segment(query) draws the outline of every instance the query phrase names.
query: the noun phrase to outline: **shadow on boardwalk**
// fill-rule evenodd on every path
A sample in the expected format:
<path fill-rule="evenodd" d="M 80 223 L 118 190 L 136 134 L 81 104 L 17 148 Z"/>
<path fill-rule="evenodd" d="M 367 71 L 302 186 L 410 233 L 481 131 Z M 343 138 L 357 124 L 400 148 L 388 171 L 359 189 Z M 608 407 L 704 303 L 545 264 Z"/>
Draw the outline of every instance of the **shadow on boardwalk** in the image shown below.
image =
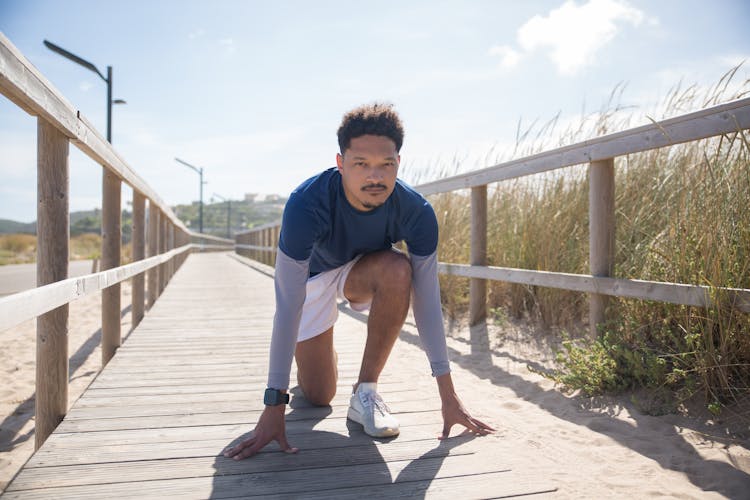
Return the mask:
<path fill-rule="evenodd" d="M 437 446 L 411 461 L 393 478 L 387 463 L 376 444 L 394 441 L 399 438 L 376 439 L 366 435 L 358 424 L 346 420 L 347 434 L 319 430 L 315 427 L 333 412 L 331 407 L 313 407 L 304 398 L 297 386 L 292 389 L 291 411 L 286 415 L 287 433 L 291 444 L 304 443 L 296 455 L 281 453 L 274 442 L 256 456 L 237 461 L 218 455 L 214 463 L 215 473 L 210 499 L 240 496 L 300 496 L 306 498 L 361 498 L 368 495 L 378 497 L 395 486 L 400 497 L 406 493 L 409 498 L 423 498 L 451 449 L 470 440 L 473 436 L 442 441 Z M 252 435 L 252 430 L 226 445 L 233 446 Z M 305 492 L 299 491 L 299 483 L 307 484 Z"/>

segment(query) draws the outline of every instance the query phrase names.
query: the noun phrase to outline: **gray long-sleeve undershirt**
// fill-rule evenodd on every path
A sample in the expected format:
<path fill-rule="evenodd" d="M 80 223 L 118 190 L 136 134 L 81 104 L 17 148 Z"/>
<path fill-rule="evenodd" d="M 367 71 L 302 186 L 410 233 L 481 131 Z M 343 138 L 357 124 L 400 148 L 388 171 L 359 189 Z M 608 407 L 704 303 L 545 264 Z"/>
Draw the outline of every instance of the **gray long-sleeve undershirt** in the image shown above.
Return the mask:
<path fill-rule="evenodd" d="M 276 306 L 270 352 L 268 386 L 277 389 L 288 389 L 291 366 L 296 344 L 302 310 L 306 295 L 306 284 L 309 274 L 310 259 L 298 261 L 286 255 L 283 251 L 279 250 L 277 254 L 275 280 Z M 437 251 L 428 256 L 410 255 L 412 270 L 412 306 L 421 342 L 429 360 L 433 376 L 440 376 L 450 371 L 444 329 L 437 270 Z"/>

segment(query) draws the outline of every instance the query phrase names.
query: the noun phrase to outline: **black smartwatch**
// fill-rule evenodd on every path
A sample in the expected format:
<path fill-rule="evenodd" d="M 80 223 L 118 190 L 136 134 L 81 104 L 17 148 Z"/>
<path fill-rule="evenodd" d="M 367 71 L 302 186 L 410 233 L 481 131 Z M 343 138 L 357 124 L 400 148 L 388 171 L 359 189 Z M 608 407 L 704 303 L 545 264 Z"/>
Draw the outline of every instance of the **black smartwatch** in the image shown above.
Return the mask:
<path fill-rule="evenodd" d="M 289 400 L 289 393 L 282 393 L 279 389 L 267 388 L 264 394 L 264 404 L 267 406 L 276 406 L 282 404 L 288 404 Z"/>

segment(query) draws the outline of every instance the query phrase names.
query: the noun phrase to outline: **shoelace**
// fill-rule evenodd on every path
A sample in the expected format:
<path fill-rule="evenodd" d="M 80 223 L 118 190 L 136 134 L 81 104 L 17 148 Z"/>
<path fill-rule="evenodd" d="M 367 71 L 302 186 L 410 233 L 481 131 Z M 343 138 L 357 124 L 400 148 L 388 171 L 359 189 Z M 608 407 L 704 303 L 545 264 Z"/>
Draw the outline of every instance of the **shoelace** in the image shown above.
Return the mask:
<path fill-rule="evenodd" d="M 373 407 L 379 411 L 381 415 L 385 416 L 390 410 L 381 397 L 378 393 L 374 392 L 365 392 L 359 394 L 359 398 L 362 403 L 365 407 Z"/>

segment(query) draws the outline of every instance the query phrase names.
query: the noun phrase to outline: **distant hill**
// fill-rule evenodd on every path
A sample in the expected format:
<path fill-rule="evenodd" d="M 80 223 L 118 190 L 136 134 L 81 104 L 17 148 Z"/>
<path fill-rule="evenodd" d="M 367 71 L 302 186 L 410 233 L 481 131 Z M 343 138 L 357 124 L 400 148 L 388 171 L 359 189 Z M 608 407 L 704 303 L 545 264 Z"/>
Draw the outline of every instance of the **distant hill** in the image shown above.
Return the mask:
<path fill-rule="evenodd" d="M 28 223 L 23 223 L 11 220 L 4 219 L 0 219 L 0 234 L 36 234 L 36 222 Z"/>
<path fill-rule="evenodd" d="M 280 220 L 286 200 L 280 197 L 272 197 L 269 201 L 255 202 L 251 200 L 231 200 L 231 208 L 229 212 L 227 202 L 204 203 L 203 225 L 204 233 L 225 237 L 227 233 L 227 215 L 231 215 L 230 224 L 230 234 L 240 232 L 259 225 Z M 70 216 L 70 229 L 71 237 L 89 233 L 101 234 L 101 209 L 72 212 Z M 177 217 L 184 222 L 186 226 L 195 231 L 199 229 L 199 202 L 194 202 L 191 204 L 174 206 L 173 210 Z M 36 234 L 36 222 L 24 223 L 0 218 L 0 234 Z M 123 243 L 128 243 L 131 237 L 132 229 L 132 212 L 123 209 L 122 220 Z"/>

